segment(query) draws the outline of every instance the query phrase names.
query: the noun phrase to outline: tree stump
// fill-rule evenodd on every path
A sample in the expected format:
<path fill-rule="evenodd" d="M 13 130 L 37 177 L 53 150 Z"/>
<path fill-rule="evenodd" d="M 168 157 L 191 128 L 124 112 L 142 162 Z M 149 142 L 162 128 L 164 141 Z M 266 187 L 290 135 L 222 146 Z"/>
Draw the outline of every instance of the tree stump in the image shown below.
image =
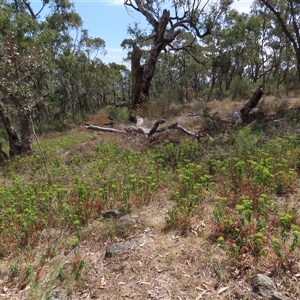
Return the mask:
<path fill-rule="evenodd" d="M 256 106 L 264 93 L 263 88 L 261 85 L 260 87 L 258 87 L 254 93 L 251 98 L 240 111 L 240 113 L 243 123 L 247 122 L 251 110 L 256 107 Z"/>

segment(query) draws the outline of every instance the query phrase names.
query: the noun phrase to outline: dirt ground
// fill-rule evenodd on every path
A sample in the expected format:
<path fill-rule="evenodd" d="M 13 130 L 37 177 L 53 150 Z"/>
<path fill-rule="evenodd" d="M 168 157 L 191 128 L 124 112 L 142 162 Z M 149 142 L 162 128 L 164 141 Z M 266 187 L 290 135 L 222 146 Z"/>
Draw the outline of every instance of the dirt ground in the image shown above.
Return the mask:
<path fill-rule="evenodd" d="M 60 253 L 41 270 L 39 281 L 46 283 L 42 292 L 43 284 L 40 284 L 37 290 L 31 286 L 9 288 L 2 284 L 0 299 L 10 299 L 14 300 L 29 299 L 68 299 L 72 300 L 87 299 L 111 300 L 120 299 L 177 299 L 181 300 L 210 299 L 265 299 L 252 292 L 251 279 L 257 272 L 269 275 L 276 284 L 279 292 L 288 299 L 300 299 L 299 277 L 286 278 L 281 276 L 280 269 L 278 274 L 272 274 L 267 262 L 262 259 L 258 262 L 249 257 L 244 256 L 240 262 L 235 262 L 226 256 L 222 249 L 214 242 L 210 242 L 210 221 L 208 212 L 204 212 L 202 220 L 193 226 L 193 230 L 186 236 L 179 235 L 176 231 L 165 231 L 165 216 L 171 204 L 167 199 L 167 191 L 164 198 L 158 199 L 148 206 L 142 208 L 125 218 L 125 223 L 120 222 L 116 219 L 99 220 L 90 225 L 84 232 L 84 237 L 77 252 L 65 249 Z M 138 241 L 129 249 L 111 258 L 106 258 L 106 249 L 110 244 L 133 240 Z M 74 272 L 74 262 L 81 260 L 85 263 L 76 284 L 68 278 L 69 274 Z M 50 283 L 57 278 L 52 295 L 49 291 Z M 59 274 L 54 275 L 55 265 L 59 267 Z M 45 238 L 51 240 L 51 232 Z M 39 248 L 42 252 L 42 243 Z M 67 238 L 61 235 L 61 239 Z M 300 272 L 299 260 L 298 267 Z"/>

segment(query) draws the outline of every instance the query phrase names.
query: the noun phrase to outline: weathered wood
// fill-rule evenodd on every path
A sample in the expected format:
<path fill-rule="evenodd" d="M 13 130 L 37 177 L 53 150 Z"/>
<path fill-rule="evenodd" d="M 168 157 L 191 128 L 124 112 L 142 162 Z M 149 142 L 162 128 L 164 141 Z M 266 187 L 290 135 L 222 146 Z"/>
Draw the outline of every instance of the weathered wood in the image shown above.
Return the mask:
<path fill-rule="evenodd" d="M 126 133 L 126 131 L 117 129 L 104 127 L 98 126 L 93 125 L 86 123 L 86 128 L 89 129 L 101 131 L 107 132 L 122 133 Z"/>
<path fill-rule="evenodd" d="M 252 96 L 251 98 L 240 111 L 241 117 L 243 122 L 246 122 L 248 118 L 250 111 L 254 108 L 255 108 L 262 96 L 264 92 L 262 86 L 258 87 Z"/>
<path fill-rule="evenodd" d="M 148 138 L 156 132 L 159 125 L 165 123 L 166 121 L 166 119 L 164 118 L 160 118 L 162 119 L 157 120 L 151 129 L 148 134 Z"/>
<path fill-rule="evenodd" d="M 172 128 L 177 129 L 177 130 L 182 132 L 190 136 L 195 137 L 196 137 L 197 133 L 195 132 L 188 131 L 188 130 L 181 126 L 176 123 L 174 124 L 173 124 Z"/>
<path fill-rule="evenodd" d="M 15 129 L 2 102 L 0 100 L 0 117 L 4 126 L 5 129 L 8 135 L 9 141 L 9 146 L 10 148 L 9 153 L 10 157 L 16 156 L 21 154 L 21 142 Z"/>
<path fill-rule="evenodd" d="M 173 129 L 180 131 L 190 136 L 199 140 L 199 138 L 203 136 L 198 132 L 192 132 L 179 125 L 178 126 L 178 122 L 162 127 L 159 127 L 159 125 L 163 124 L 167 121 L 166 120 L 165 118 L 160 118 L 162 119 L 157 120 L 152 127 L 152 128 L 139 127 L 135 126 L 130 126 L 122 130 L 104 127 L 98 126 L 93 125 L 86 123 L 86 128 L 95 130 L 109 132 L 118 133 L 122 133 L 135 132 L 143 134 L 145 137 L 149 139 L 154 133 L 160 133 L 168 130 Z"/>
<path fill-rule="evenodd" d="M 32 142 L 33 140 L 33 124 L 31 120 L 30 111 L 29 111 L 22 109 L 23 110 L 19 110 L 18 114 L 20 125 L 20 129 L 21 137 L 20 142 L 21 140 L 21 153 L 32 154 L 33 152 Z"/>

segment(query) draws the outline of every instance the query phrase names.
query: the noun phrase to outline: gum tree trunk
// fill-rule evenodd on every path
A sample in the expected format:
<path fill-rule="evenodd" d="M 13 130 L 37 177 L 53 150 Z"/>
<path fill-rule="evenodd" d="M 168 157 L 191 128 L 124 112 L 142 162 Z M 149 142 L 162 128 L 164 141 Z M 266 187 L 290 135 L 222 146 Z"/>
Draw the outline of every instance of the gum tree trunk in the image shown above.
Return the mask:
<path fill-rule="evenodd" d="M 33 149 L 32 148 L 33 134 L 33 130 L 31 117 L 30 112 L 20 108 L 18 112 L 20 131 L 21 138 L 19 137 L 17 132 L 12 122 L 2 101 L 0 101 L 0 118 L 8 135 L 9 145 L 10 150 L 9 151 L 9 156 L 12 157 L 17 155 L 28 154 L 32 154 Z"/>
<path fill-rule="evenodd" d="M 9 141 L 9 148 L 10 146 L 9 154 L 11 157 L 22 154 L 21 153 L 21 143 L 16 131 L 11 121 L 3 104 L 1 100 L 0 103 L 0 117 L 4 126 L 5 129 L 8 135 Z"/>
<path fill-rule="evenodd" d="M 170 12 L 165 9 L 159 21 L 156 25 L 156 32 L 154 41 L 149 53 L 145 61 L 144 65 L 141 65 L 141 49 L 134 43 L 130 43 L 133 48 L 131 60 L 132 82 L 132 107 L 137 108 L 147 103 L 149 96 L 149 91 L 150 87 L 155 71 L 157 60 L 161 52 L 171 41 L 175 39 L 176 35 L 175 34 L 169 39 L 165 37 L 166 28 L 170 18 Z"/>
<path fill-rule="evenodd" d="M 145 57 L 145 61 L 141 65 L 141 52 L 136 43 L 128 40 L 123 40 L 124 45 L 131 45 L 133 49 L 131 58 L 132 68 L 132 93 L 131 104 L 133 108 L 141 107 L 148 101 L 149 95 L 149 90 L 154 74 L 159 54 L 164 50 L 178 51 L 190 48 L 196 39 L 202 39 L 207 35 L 211 34 L 211 30 L 215 23 L 228 9 L 231 1 L 213 1 L 209 0 L 203 1 L 199 0 L 183 1 L 174 1 L 169 9 L 162 9 L 164 1 L 123 0 L 125 7 L 130 9 L 143 15 L 152 28 L 151 37 L 151 49 Z M 179 46 L 173 43 L 182 31 L 189 31 L 194 35 L 195 39 L 191 42 L 189 46 Z"/>
<path fill-rule="evenodd" d="M 33 150 L 32 148 L 33 134 L 33 130 L 30 112 L 29 112 L 22 110 L 19 113 L 19 119 L 21 138 L 21 153 L 24 154 L 32 154 Z"/>

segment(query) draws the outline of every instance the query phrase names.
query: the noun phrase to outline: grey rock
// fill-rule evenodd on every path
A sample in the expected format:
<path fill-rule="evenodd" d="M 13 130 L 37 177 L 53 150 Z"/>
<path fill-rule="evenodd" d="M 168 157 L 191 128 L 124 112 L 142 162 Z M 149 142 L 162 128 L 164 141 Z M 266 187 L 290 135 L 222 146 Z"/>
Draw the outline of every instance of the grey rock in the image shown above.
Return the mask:
<path fill-rule="evenodd" d="M 105 258 L 111 258 L 129 252 L 141 243 L 141 238 L 134 238 L 128 241 L 120 242 L 108 245 L 107 250 L 106 248 Z"/>
<path fill-rule="evenodd" d="M 241 115 L 242 114 L 238 111 L 234 111 L 231 115 L 232 124 L 239 124 L 243 123 Z"/>
<path fill-rule="evenodd" d="M 286 298 L 282 296 L 279 292 L 275 291 L 271 294 L 271 300 L 283 300 Z"/>
<path fill-rule="evenodd" d="M 117 218 L 121 216 L 121 212 L 118 210 L 107 210 L 102 212 L 102 216 L 105 218 Z"/>
<path fill-rule="evenodd" d="M 261 274 L 256 274 L 252 279 L 252 283 L 251 281 L 253 291 L 266 299 L 275 300 L 284 300 L 285 298 L 278 292 L 275 284 L 271 278 L 265 275 Z"/>
<path fill-rule="evenodd" d="M 69 295 L 69 292 L 65 289 L 61 288 L 57 288 L 50 292 L 51 293 L 47 296 L 47 300 L 66 300 Z"/>

